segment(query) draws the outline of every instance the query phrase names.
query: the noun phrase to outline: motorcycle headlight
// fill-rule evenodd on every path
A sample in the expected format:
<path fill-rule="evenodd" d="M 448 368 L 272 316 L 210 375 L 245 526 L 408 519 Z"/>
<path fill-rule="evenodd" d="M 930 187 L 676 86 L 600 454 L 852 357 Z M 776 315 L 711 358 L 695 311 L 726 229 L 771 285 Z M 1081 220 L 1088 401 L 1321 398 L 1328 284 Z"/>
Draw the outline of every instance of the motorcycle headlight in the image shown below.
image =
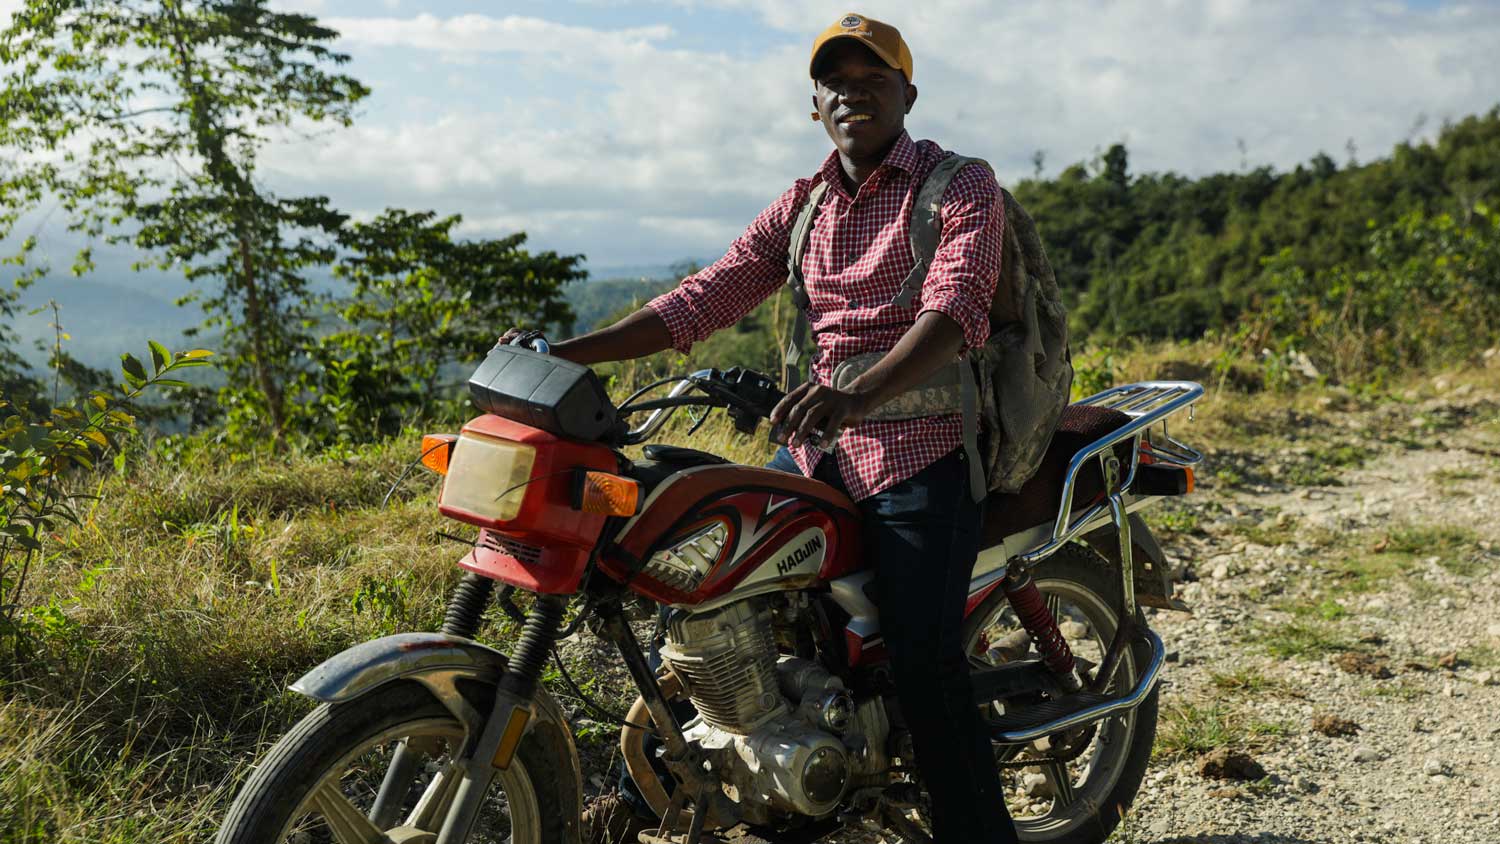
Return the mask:
<path fill-rule="evenodd" d="M 524 499 L 535 461 L 536 449 L 531 445 L 499 439 L 465 431 L 458 438 L 448 465 L 448 473 L 440 497 L 441 506 L 459 510 L 487 520 L 501 522 L 515 519 Z"/>

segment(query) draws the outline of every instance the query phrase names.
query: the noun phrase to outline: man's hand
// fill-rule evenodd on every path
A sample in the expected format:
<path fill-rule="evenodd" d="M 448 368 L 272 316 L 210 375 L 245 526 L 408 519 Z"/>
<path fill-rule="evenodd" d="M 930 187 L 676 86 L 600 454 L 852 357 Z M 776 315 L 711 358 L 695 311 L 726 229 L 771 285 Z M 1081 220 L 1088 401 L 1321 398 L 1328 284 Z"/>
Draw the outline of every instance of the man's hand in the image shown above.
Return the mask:
<path fill-rule="evenodd" d="M 871 410 L 865 394 L 841 391 L 828 386 L 804 383 L 786 395 L 773 411 L 770 420 L 773 427 L 783 426 L 789 433 L 786 444 L 793 447 L 805 442 L 831 446 L 841 429 L 858 425 Z"/>
<path fill-rule="evenodd" d="M 507 330 L 497 341 L 497 345 L 510 345 L 518 339 L 525 338 L 528 343 L 531 338 L 525 335 L 533 335 L 537 337 L 543 337 L 542 332 L 532 329 L 520 328 L 518 327 Z"/>

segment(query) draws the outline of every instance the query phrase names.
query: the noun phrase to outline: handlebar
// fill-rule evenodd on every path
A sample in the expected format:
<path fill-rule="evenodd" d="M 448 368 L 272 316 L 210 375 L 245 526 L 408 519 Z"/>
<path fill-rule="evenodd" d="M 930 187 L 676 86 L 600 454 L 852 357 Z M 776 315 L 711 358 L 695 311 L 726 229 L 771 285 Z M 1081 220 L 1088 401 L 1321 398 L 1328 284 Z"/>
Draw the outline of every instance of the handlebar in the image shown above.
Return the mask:
<path fill-rule="evenodd" d="M 639 444 L 650 438 L 665 424 L 682 404 L 657 408 L 639 427 L 629 430 L 622 439 L 622 444 L 627 445 Z M 668 394 L 668 398 L 679 398 L 711 377 L 715 371 L 710 369 L 706 369 L 695 372 L 680 379 Z"/>
<path fill-rule="evenodd" d="M 637 401 L 646 392 L 671 382 L 671 378 L 653 383 L 630 397 L 617 410 L 620 414 L 651 409 L 651 415 L 639 426 L 626 431 L 617 442 L 621 445 L 639 444 L 656 434 L 680 407 L 691 405 L 725 408 L 738 430 L 746 434 L 753 434 L 760 420 L 768 418 L 784 395 L 770 376 L 751 370 L 735 367 L 728 370 L 702 369 L 677 379 L 666 398 Z M 525 332 L 514 338 L 510 343 L 544 355 L 550 354 L 550 345 L 539 332 Z M 705 395 L 690 398 L 685 396 L 695 388 Z"/>
<path fill-rule="evenodd" d="M 704 369 L 683 377 L 672 388 L 667 397 L 643 402 L 637 410 L 653 409 L 652 415 L 640 426 L 627 432 L 623 444 L 636 444 L 654 435 L 679 407 L 690 405 L 724 408 L 740 432 L 748 435 L 754 433 L 760 421 L 769 417 L 784 395 L 768 375 L 736 367 L 729 370 Z M 686 393 L 695 388 L 706 394 L 699 398 L 683 399 Z M 628 414 L 634 397 L 619 409 Z"/>

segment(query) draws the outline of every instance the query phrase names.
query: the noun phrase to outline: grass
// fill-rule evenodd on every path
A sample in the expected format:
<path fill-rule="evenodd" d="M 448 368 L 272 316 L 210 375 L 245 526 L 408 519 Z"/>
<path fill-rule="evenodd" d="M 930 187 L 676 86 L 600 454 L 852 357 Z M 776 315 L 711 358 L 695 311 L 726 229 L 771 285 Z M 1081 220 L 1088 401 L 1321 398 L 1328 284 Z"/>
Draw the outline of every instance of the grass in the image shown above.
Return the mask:
<path fill-rule="evenodd" d="M 1348 610 L 1336 600 L 1330 597 L 1314 596 L 1302 596 L 1295 600 L 1282 601 L 1275 605 L 1274 609 L 1289 613 L 1300 620 L 1312 621 L 1316 620 L 1329 621 L 1337 621 L 1350 615 Z"/>
<path fill-rule="evenodd" d="M 207 839 L 248 763 L 310 706 L 283 688 L 307 669 L 352 643 L 397 630 L 436 629 L 447 593 L 459 574 L 458 549 L 435 534 L 451 528 L 434 512 L 431 475 L 409 478 L 386 510 L 377 506 L 416 444 L 404 441 L 380 445 L 341 461 L 297 456 L 251 464 L 231 464 L 205 451 L 174 461 L 147 460 L 128 477 L 106 478 L 98 501 L 81 525 L 62 530 L 31 581 L 30 648 L 0 689 L 0 841 L 186 841 Z"/>
<path fill-rule="evenodd" d="M 1500 649 L 1488 644 L 1477 644 L 1460 650 L 1460 660 L 1476 667 L 1483 668 L 1500 668 Z"/>
<path fill-rule="evenodd" d="M 1249 641 L 1259 644 L 1269 655 L 1283 659 L 1314 659 L 1333 653 L 1351 650 L 1354 645 L 1338 631 L 1325 624 L 1295 620 L 1284 624 L 1258 626 L 1250 635 Z"/>
<path fill-rule="evenodd" d="M 1269 745 L 1292 734 L 1293 728 L 1283 723 L 1260 720 L 1221 702 L 1180 701 L 1166 703 L 1162 709 L 1152 759 L 1163 761 L 1198 756 L 1220 748 L 1240 750 L 1255 750 Z"/>
<path fill-rule="evenodd" d="M 1429 477 L 1435 482 L 1442 484 L 1456 483 L 1481 479 L 1485 477 L 1483 473 L 1467 468 L 1445 468 L 1433 471 Z"/>
<path fill-rule="evenodd" d="M 1244 665 L 1227 672 L 1212 672 L 1209 677 L 1214 688 L 1221 691 L 1255 697 L 1270 695 L 1301 698 L 1305 696 L 1301 691 L 1284 681 L 1267 677 L 1256 669 Z"/>
<path fill-rule="evenodd" d="M 1430 693 L 1426 688 L 1407 680 L 1403 679 L 1393 683 L 1389 682 L 1381 683 L 1361 689 L 1360 694 L 1369 697 L 1394 700 L 1406 703 L 1421 699 Z"/>
<path fill-rule="evenodd" d="M 1154 532 L 1166 536 L 1188 535 L 1200 532 L 1199 528 L 1201 516 L 1197 509 L 1173 501 L 1148 511 L 1146 518 Z"/>
<path fill-rule="evenodd" d="M 1411 571 L 1416 566 L 1410 555 L 1360 551 L 1346 556 L 1334 564 L 1329 572 L 1334 588 L 1343 593 L 1362 594 L 1385 588 L 1389 581 Z"/>
<path fill-rule="evenodd" d="M 1171 759 L 1199 755 L 1221 747 L 1236 745 L 1245 739 L 1244 731 L 1239 728 L 1235 714 L 1229 707 L 1216 703 L 1169 702 L 1162 708 L 1153 755 L 1165 759 Z"/>
<path fill-rule="evenodd" d="M 1346 443 L 1316 443 L 1285 473 L 1284 480 L 1296 486 L 1322 486 L 1339 485 L 1340 471 L 1361 466 L 1375 453 L 1374 449 L 1361 445 Z"/>

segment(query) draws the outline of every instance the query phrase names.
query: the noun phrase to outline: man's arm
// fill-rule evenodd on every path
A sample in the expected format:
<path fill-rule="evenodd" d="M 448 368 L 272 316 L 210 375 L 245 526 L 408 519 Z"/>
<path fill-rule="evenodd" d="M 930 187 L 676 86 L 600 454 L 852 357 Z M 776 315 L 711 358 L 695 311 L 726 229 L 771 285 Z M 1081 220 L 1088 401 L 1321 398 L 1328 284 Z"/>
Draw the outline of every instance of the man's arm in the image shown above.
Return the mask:
<path fill-rule="evenodd" d="M 813 180 L 801 180 L 761 212 L 723 257 L 613 325 L 553 346 L 553 353 L 583 365 L 643 357 L 672 347 L 686 354 L 693 344 L 734 323 L 779 289 L 785 278 L 791 224 L 811 189 Z M 502 337 L 502 342 L 515 335 L 515 329 Z"/>
<path fill-rule="evenodd" d="M 609 326 L 559 343 L 552 347 L 553 354 L 576 363 L 587 365 L 603 362 L 632 359 L 647 356 L 664 350 L 672 346 L 672 338 L 665 321 L 651 308 L 643 307 Z"/>
<path fill-rule="evenodd" d="M 785 424 L 790 433 L 789 445 L 805 441 L 814 430 L 822 429 L 824 442 L 831 442 L 841 427 L 857 426 L 872 410 L 918 384 L 955 359 L 965 348 L 981 345 L 989 336 L 988 311 L 998 279 L 1005 210 L 996 181 L 984 168 L 968 167 L 957 176 L 944 198 L 942 235 L 921 294 L 922 308 L 912 326 L 880 361 L 841 391 L 823 385 L 805 384 L 790 393 L 772 413 L 772 425 Z"/>

